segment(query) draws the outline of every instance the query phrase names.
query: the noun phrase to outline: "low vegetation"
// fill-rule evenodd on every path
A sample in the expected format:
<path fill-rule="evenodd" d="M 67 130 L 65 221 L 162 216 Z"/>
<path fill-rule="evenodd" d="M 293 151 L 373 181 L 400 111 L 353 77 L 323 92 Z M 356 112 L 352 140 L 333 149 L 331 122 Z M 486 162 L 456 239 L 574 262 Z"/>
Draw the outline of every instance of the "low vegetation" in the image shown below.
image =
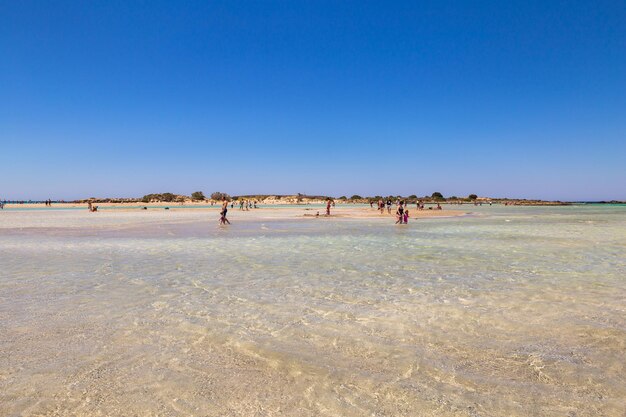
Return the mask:
<path fill-rule="evenodd" d="M 351 197 L 341 196 L 337 198 L 323 195 L 309 195 L 300 193 L 289 195 L 265 195 L 267 194 L 231 196 L 223 192 L 213 192 L 208 199 L 202 191 L 195 191 L 189 196 L 174 194 L 169 192 L 148 194 L 140 198 L 100 198 L 92 197 L 90 199 L 74 201 L 82 203 L 90 202 L 95 203 L 135 203 L 140 202 L 145 203 L 170 202 L 183 203 L 187 201 L 203 202 L 208 200 L 221 201 L 225 199 L 229 201 L 238 200 L 250 200 L 268 204 L 304 204 L 324 202 L 329 199 L 334 200 L 338 203 L 367 204 L 376 204 L 380 200 L 390 200 L 394 203 L 398 200 L 413 204 L 419 201 L 426 203 L 448 203 L 452 204 L 463 203 L 481 203 L 487 201 L 498 204 L 533 205 L 566 205 L 571 204 L 558 201 L 527 200 L 523 199 L 491 198 L 480 197 L 476 194 L 470 194 L 466 197 L 451 196 L 447 198 L 440 192 L 434 192 L 430 195 L 420 197 L 414 194 L 408 196 L 390 195 L 385 197 L 380 195 L 370 196 L 352 195 Z"/>
<path fill-rule="evenodd" d="M 141 201 L 145 203 L 156 202 L 165 202 L 184 201 L 186 197 L 185 196 L 177 195 L 167 192 L 168 193 L 154 194 L 149 194 L 142 197 Z"/>
<path fill-rule="evenodd" d="M 224 200 L 230 201 L 231 199 L 230 195 L 227 194 L 222 192 L 215 192 L 211 194 L 211 200 L 221 201 Z"/>
<path fill-rule="evenodd" d="M 196 191 L 191 194 L 191 199 L 195 201 L 201 201 L 206 200 L 206 199 L 202 191 Z"/>

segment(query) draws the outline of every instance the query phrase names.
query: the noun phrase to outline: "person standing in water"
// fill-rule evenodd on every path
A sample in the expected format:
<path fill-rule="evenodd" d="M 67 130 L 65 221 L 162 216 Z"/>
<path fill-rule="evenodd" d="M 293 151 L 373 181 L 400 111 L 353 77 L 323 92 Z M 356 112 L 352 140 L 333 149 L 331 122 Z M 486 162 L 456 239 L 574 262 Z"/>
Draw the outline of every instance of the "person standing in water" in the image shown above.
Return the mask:
<path fill-rule="evenodd" d="M 222 205 L 222 209 L 220 213 L 221 217 L 220 218 L 220 224 L 224 225 L 228 223 L 229 224 L 230 224 L 229 220 L 226 217 L 228 209 L 228 203 L 226 199 L 224 199 Z"/>
<path fill-rule="evenodd" d="M 396 224 L 402 224 L 404 220 L 404 211 L 403 202 L 399 202 L 397 208 L 396 214 L 397 218 Z"/>
<path fill-rule="evenodd" d="M 329 216 L 330 216 L 330 213 L 331 201 L 329 198 L 327 201 L 326 211 L 326 215 Z"/>

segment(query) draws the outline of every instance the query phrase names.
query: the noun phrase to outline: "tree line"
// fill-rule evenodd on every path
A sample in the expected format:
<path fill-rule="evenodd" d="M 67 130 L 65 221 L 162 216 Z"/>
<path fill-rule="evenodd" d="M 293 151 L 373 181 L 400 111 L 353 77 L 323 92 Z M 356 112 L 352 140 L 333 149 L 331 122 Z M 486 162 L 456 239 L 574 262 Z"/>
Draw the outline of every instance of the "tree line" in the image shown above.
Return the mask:
<path fill-rule="evenodd" d="M 422 200 L 445 201 L 457 201 L 461 200 L 468 201 L 473 201 L 479 197 L 475 194 L 470 194 L 466 197 L 460 197 L 454 196 L 446 197 L 440 192 L 434 192 L 429 196 L 418 197 L 417 195 L 401 196 L 380 196 L 380 195 L 365 197 L 355 194 L 350 197 L 342 196 L 336 199 L 344 201 L 365 202 L 377 201 L 381 199 L 385 200 L 390 199 L 394 200 L 399 199 L 413 201 Z M 194 201 L 204 201 L 209 200 L 202 191 L 195 191 L 189 196 L 179 195 L 168 192 L 164 193 L 148 194 L 142 197 L 141 201 L 147 203 L 156 201 L 161 202 L 178 202 L 190 199 Z M 231 197 L 229 194 L 221 192 L 213 192 L 210 196 L 210 200 L 216 201 L 229 200 L 237 200 L 241 198 L 250 199 L 256 199 L 261 200 L 271 195 L 237 196 Z M 300 199 L 335 199 L 334 197 L 328 196 L 310 196 L 298 193 L 297 196 Z M 280 199 L 281 196 L 274 196 Z"/>

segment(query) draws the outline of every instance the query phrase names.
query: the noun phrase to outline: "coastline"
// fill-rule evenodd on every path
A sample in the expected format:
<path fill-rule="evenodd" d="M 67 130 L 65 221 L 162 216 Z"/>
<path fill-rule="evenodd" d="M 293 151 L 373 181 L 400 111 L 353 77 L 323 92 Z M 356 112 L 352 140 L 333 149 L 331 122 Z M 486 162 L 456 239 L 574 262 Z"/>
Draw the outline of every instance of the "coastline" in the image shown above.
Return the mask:
<path fill-rule="evenodd" d="M 395 219 L 395 206 L 389 214 L 386 209 L 383 214 L 368 205 L 345 204 L 338 204 L 332 208 L 330 217 L 325 215 L 325 208 L 321 202 L 306 204 L 265 204 L 256 209 L 245 211 L 239 210 L 237 205 L 229 209 L 229 216 L 235 215 L 238 219 L 253 218 L 259 217 L 255 214 L 270 215 L 277 218 L 295 218 L 318 219 L 343 218 L 347 219 L 368 218 Z M 190 202 L 182 204 L 174 202 L 156 202 L 152 203 L 99 203 L 95 204 L 101 210 L 109 212 L 150 211 L 161 211 L 167 209 L 178 211 L 184 211 L 188 210 L 197 211 L 217 212 L 221 207 L 217 204 L 212 206 L 204 202 Z M 6 204 L 5 211 L 45 211 L 66 210 L 87 211 L 87 203 L 53 203 L 50 208 L 43 203 L 30 203 L 28 204 Z M 411 218 L 429 218 L 462 216 L 468 214 L 466 210 L 454 209 L 448 209 L 445 205 L 442 210 L 428 209 L 418 210 L 412 205 L 408 205 Z M 315 215 L 319 212 L 319 216 Z"/>

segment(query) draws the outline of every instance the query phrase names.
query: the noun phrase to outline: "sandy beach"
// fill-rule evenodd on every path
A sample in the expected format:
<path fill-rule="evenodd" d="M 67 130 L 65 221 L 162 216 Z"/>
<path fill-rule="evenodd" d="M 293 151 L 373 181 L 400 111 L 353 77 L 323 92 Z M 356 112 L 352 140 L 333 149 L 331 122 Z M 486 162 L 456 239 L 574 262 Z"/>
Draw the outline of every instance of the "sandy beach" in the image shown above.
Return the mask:
<path fill-rule="evenodd" d="M 232 209 L 229 204 L 228 217 L 243 220 L 266 216 L 270 216 L 274 218 L 298 218 L 296 217 L 325 219 L 332 218 L 342 218 L 351 219 L 366 218 L 395 219 L 395 204 L 393 205 L 390 213 L 385 209 L 383 213 L 367 205 L 337 204 L 332 208 L 330 217 L 325 215 L 325 205 L 321 203 L 314 204 L 264 205 L 256 209 L 240 210 L 236 203 Z M 190 210 L 195 211 L 219 212 L 220 204 L 211 205 L 204 202 L 187 202 L 183 204 L 177 203 L 155 202 L 153 203 L 95 203 L 99 210 L 116 212 L 123 211 L 159 211 L 167 209 L 178 211 Z M 435 210 L 433 205 L 427 205 L 424 210 L 419 210 L 413 205 L 409 205 L 410 219 L 445 217 L 450 217 L 466 215 L 469 211 L 459 210 L 457 205 L 452 210 L 444 205 L 441 210 Z M 58 210 L 83 209 L 87 212 L 87 204 L 79 203 L 54 203 L 50 208 L 41 202 L 32 204 L 6 204 L 5 210 L 28 210 L 32 209 L 49 210 Z M 93 213 L 95 217 L 99 213 Z"/>

